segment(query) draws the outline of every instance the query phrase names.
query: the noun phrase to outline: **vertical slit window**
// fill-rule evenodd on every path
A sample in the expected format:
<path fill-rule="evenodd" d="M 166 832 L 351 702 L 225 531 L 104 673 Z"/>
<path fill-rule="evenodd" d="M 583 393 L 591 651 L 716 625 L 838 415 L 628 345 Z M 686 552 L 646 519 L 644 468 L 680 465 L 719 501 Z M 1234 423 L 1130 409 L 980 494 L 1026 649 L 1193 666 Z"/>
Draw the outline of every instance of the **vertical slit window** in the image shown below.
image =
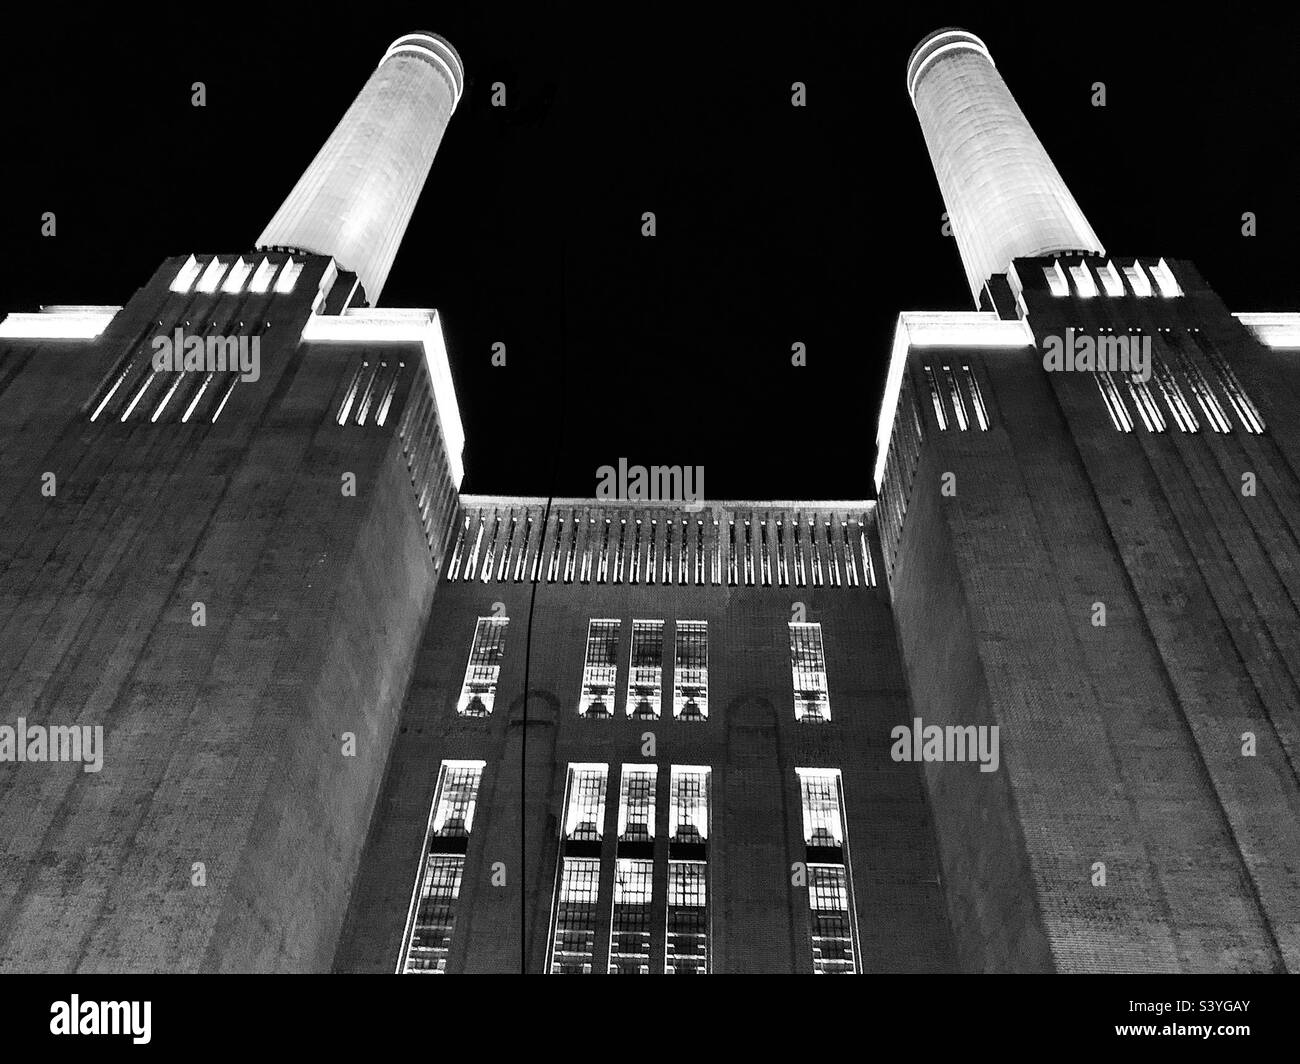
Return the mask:
<path fill-rule="evenodd" d="M 619 532 L 615 558 L 613 583 L 618 584 L 623 583 L 624 563 L 624 554 L 626 534 L 626 518 L 620 518 Z"/>
<path fill-rule="evenodd" d="M 874 587 L 877 583 L 872 562 L 870 546 L 865 530 L 859 525 L 859 542 L 863 564 L 864 584 Z"/>
<path fill-rule="evenodd" d="M 1244 428 L 1252 434 L 1263 434 L 1265 427 L 1262 416 L 1245 391 L 1231 366 L 1217 349 L 1208 342 L 1200 345 L 1219 381 L 1221 387 L 1228 397 Z"/>
<path fill-rule="evenodd" d="M 461 557 L 470 523 L 470 517 L 466 515 L 459 532 L 452 553 L 447 574 L 447 580 L 455 580 L 459 572 L 461 561 Z"/>
<path fill-rule="evenodd" d="M 440 974 L 446 971 L 464 865 L 466 845 L 471 830 L 484 761 L 443 761 L 441 767 L 397 971 L 407 974 Z"/>
<path fill-rule="evenodd" d="M 673 531 L 674 523 L 671 518 L 666 518 L 664 524 L 665 539 L 662 555 L 663 564 L 662 581 L 663 585 L 671 585 L 673 581 Z"/>
<path fill-rule="evenodd" d="M 646 583 L 651 585 L 655 583 L 657 561 L 656 557 L 657 523 L 657 519 L 651 519 L 646 568 Z"/>
<path fill-rule="evenodd" d="M 503 617 L 478 618 L 458 705 L 460 716 L 486 717 L 492 714 L 504 649 L 506 630 L 509 620 Z"/>
<path fill-rule="evenodd" d="M 617 620 L 592 620 L 589 624 L 581 694 L 578 709 L 580 715 L 591 718 L 608 718 L 612 716 L 617 680 L 617 645 L 621 622 Z"/>
<path fill-rule="evenodd" d="M 771 564 L 769 546 L 768 523 L 767 519 L 760 519 L 760 574 L 762 586 L 771 587 Z"/>
<path fill-rule="evenodd" d="M 1128 433 L 1133 431 L 1133 423 L 1116 386 L 1111 374 L 1107 371 L 1098 370 L 1093 374 L 1107 410 L 1116 429 Z"/>
<path fill-rule="evenodd" d="M 747 517 L 744 521 L 744 573 L 746 586 L 754 586 L 754 570 L 751 522 Z"/>
<path fill-rule="evenodd" d="M 1152 365 L 1153 375 L 1160 390 L 1180 430 L 1186 433 L 1195 433 L 1199 431 L 1199 424 L 1192 410 L 1167 364 L 1159 354 L 1153 353 Z"/>
<path fill-rule="evenodd" d="M 942 366 L 944 377 L 948 384 L 949 393 L 958 429 L 965 432 L 968 428 L 969 422 L 965 405 L 956 375 L 948 365 Z"/>
<path fill-rule="evenodd" d="M 788 562 L 786 556 L 783 519 L 778 519 L 776 523 L 777 553 L 777 576 L 779 585 L 783 587 L 788 586 L 789 582 Z"/>
<path fill-rule="evenodd" d="M 728 586 L 736 586 L 738 582 L 738 568 L 735 526 L 734 520 L 730 520 L 728 527 Z"/>
<path fill-rule="evenodd" d="M 796 719 L 800 721 L 824 722 L 831 720 L 825 657 L 820 623 L 789 622 L 789 626 L 793 688 Z"/>
<path fill-rule="evenodd" d="M 971 397 L 972 407 L 975 417 L 981 431 L 987 431 L 989 427 L 989 418 L 978 380 L 968 364 L 962 364 L 961 373 L 965 381 L 967 389 Z"/>
<path fill-rule="evenodd" d="M 578 518 L 577 511 L 572 512 L 570 526 L 570 541 L 565 565 L 564 578 L 564 583 L 568 584 L 572 582 L 575 572 L 578 531 Z"/>
<path fill-rule="evenodd" d="M 1231 426 L 1222 407 L 1198 365 L 1183 351 L 1178 352 L 1184 374 L 1212 430 L 1219 433 L 1231 433 Z"/>
<path fill-rule="evenodd" d="M 638 584 L 640 575 L 641 539 L 642 535 L 642 519 L 636 518 L 634 529 L 634 539 L 630 571 L 630 583 L 634 585 Z"/>
<path fill-rule="evenodd" d="M 696 586 L 701 586 L 705 583 L 704 558 L 705 524 L 701 518 L 696 520 L 696 544 L 695 559 L 694 582 Z"/>
<path fill-rule="evenodd" d="M 664 640 L 664 622 L 660 620 L 633 620 L 633 625 L 626 709 L 629 716 L 635 719 L 657 719 L 661 714 Z"/>
<path fill-rule="evenodd" d="M 932 366 L 927 365 L 923 368 L 932 403 L 939 430 L 947 430 L 947 419 L 939 387 Z"/>
<path fill-rule="evenodd" d="M 706 621 L 676 621 L 674 661 L 674 718 L 686 720 L 705 720 L 708 715 L 708 626 Z"/>
<path fill-rule="evenodd" d="M 498 582 L 506 580 L 508 576 L 511 555 L 518 524 L 517 516 L 511 515 L 506 542 L 500 557 L 497 570 L 497 578 Z"/>

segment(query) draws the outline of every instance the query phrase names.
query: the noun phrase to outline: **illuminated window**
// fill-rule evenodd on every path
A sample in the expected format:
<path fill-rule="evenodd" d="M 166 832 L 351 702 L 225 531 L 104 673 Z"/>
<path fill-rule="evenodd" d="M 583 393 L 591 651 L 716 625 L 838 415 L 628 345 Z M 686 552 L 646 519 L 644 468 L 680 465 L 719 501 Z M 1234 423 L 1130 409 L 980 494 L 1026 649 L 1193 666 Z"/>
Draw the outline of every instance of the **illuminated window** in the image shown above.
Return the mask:
<path fill-rule="evenodd" d="M 674 718 L 684 720 L 705 720 L 708 715 L 708 625 L 706 621 L 678 620 L 675 627 L 674 682 Z"/>
<path fill-rule="evenodd" d="M 554 583 L 559 575 L 559 568 L 561 545 L 563 537 L 564 520 L 561 516 L 557 518 L 554 531 L 551 557 L 548 563 L 547 576 L 547 583 Z"/>
<path fill-rule="evenodd" d="M 575 569 L 578 532 L 578 517 L 576 509 L 572 514 L 570 533 L 570 541 L 565 563 L 564 578 L 564 584 L 572 583 Z"/>
<path fill-rule="evenodd" d="M 1233 369 L 1214 346 L 1208 342 L 1199 344 L 1215 373 L 1223 390 L 1227 395 L 1243 426 L 1249 433 L 1262 434 L 1266 428 L 1258 410 L 1245 392 Z"/>
<path fill-rule="evenodd" d="M 683 518 L 681 522 L 681 538 L 678 568 L 678 583 L 684 585 L 689 582 L 689 527 L 688 520 Z"/>
<path fill-rule="evenodd" d="M 207 294 L 214 293 L 228 268 L 227 264 L 214 257 L 209 263 L 200 276 L 197 285 L 197 291 Z"/>
<path fill-rule="evenodd" d="M 672 582 L 673 570 L 673 522 L 670 518 L 665 520 L 664 526 L 665 538 L 663 550 L 663 564 L 662 583 L 669 586 Z"/>
<path fill-rule="evenodd" d="M 1185 352 L 1178 350 L 1177 354 L 1183 373 L 1211 429 L 1218 433 L 1231 433 L 1231 425 L 1219 401 L 1199 367 Z"/>
<path fill-rule="evenodd" d="M 614 568 L 613 583 L 617 584 L 622 583 L 624 570 L 624 554 L 626 535 L 626 519 L 620 517 L 620 521 Z"/>
<path fill-rule="evenodd" d="M 923 369 L 930 395 L 937 423 L 940 430 L 947 430 L 947 419 L 939 388 L 932 366 L 926 365 Z"/>
<path fill-rule="evenodd" d="M 707 841 L 709 836 L 710 770 L 707 766 L 674 766 L 670 771 L 669 847 L 667 926 L 665 946 L 665 973 L 670 974 L 707 974 L 709 967 L 707 887 Z"/>
<path fill-rule="evenodd" d="M 462 716 L 483 717 L 489 716 L 493 710 L 508 619 L 504 617 L 478 618 L 472 646 L 458 705 L 458 711 Z"/>
<path fill-rule="evenodd" d="M 612 716 L 617 680 L 617 645 L 621 622 L 617 620 L 592 620 L 589 624 L 582 687 L 578 710 L 581 716 L 596 718 L 607 718 Z"/>
<path fill-rule="evenodd" d="M 734 521 L 729 521 L 728 530 L 728 586 L 736 586 L 738 582 L 738 569 L 735 525 Z"/>
<path fill-rule="evenodd" d="M 293 291 L 298 277 L 302 271 L 304 263 L 290 259 L 285 262 L 278 275 L 274 287 L 274 291 L 279 294 L 287 294 Z"/>
<path fill-rule="evenodd" d="M 656 577 L 656 543 L 658 531 L 657 519 L 651 519 L 648 543 L 648 550 L 646 566 L 646 583 L 654 585 Z"/>
<path fill-rule="evenodd" d="M 599 859 L 565 857 L 562 861 L 561 882 L 558 894 L 550 974 L 592 974 L 595 948 L 600 869 Z"/>
<path fill-rule="evenodd" d="M 565 841 L 598 842 L 603 839 L 606 787 L 608 766 L 604 764 L 572 764 L 570 769 L 564 832 Z"/>
<path fill-rule="evenodd" d="M 269 290 L 272 279 L 276 272 L 276 268 L 268 259 L 263 258 L 254 273 L 249 288 L 250 292 L 261 294 L 265 293 Z"/>
<path fill-rule="evenodd" d="M 1052 295 L 1056 297 L 1069 296 L 1069 284 L 1058 260 L 1054 261 L 1051 267 L 1043 267 L 1043 273 Z"/>
<path fill-rule="evenodd" d="M 178 272 L 169 288 L 172 293 L 188 293 L 195 280 L 198 276 L 201 269 L 194 255 L 190 255 Z"/>
<path fill-rule="evenodd" d="M 624 764 L 622 768 L 620 799 L 618 814 L 618 842 L 623 843 L 641 843 L 653 841 L 654 836 L 654 819 L 657 773 L 657 766 L 650 764 Z"/>
<path fill-rule="evenodd" d="M 857 969 L 856 931 L 844 818 L 841 774 L 839 769 L 796 768 L 801 790 L 802 818 L 806 855 L 808 897 L 812 921 L 812 959 L 815 974 L 853 974 Z"/>
<path fill-rule="evenodd" d="M 532 533 L 534 522 L 532 515 L 528 514 L 525 520 L 525 524 L 521 546 L 516 562 L 514 574 L 514 583 L 522 582 L 527 559 L 530 552 Z M 533 574 L 532 579 L 536 579 L 537 558 L 534 556 Z"/>
<path fill-rule="evenodd" d="M 704 549 L 705 533 L 705 525 L 701 518 L 695 523 L 697 532 L 695 561 L 694 582 L 698 587 L 705 583 Z"/>
<path fill-rule="evenodd" d="M 1150 390 L 1146 383 L 1135 379 L 1129 375 L 1122 375 L 1128 384 L 1129 390 L 1145 426 L 1149 432 L 1162 433 L 1166 430 L 1166 425 L 1163 415 Z"/>
<path fill-rule="evenodd" d="M 651 940 L 653 860 L 617 858 L 615 870 L 613 907 L 608 967 L 609 974 L 649 974 Z"/>
<path fill-rule="evenodd" d="M 778 584 L 783 587 L 789 586 L 789 574 L 786 554 L 783 519 L 778 519 L 776 523 L 777 553 L 777 572 Z"/>
<path fill-rule="evenodd" d="M 477 569 L 479 555 L 485 530 L 485 523 L 481 514 L 478 520 L 475 538 L 465 568 L 463 578 L 466 582 L 472 580 Z"/>
<path fill-rule="evenodd" d="M 1076 290 L 1080 298 L 1092 298 L 1097 296 L 1098 292 L 1096 285 L 1086 265 L 1081 264 L 1069 267 L 1069 271 L 1075 283 Z"/>
<path fill-rule="evenodd" d="M 863 565 L 864 581 L 867 586 L 876 586 L 876 580 L 871 555 L 870 547 L 865 530 L 859 527 L 859 542 Z"/>
<path fill-rule="evenodd" d="M 703 766 L 683 766 L 673 765 L 670 771 L 670 795 L 669 836 L 670 844 L 676 846 L 697 846 L 705 844 L 709 836 L 709 788 L 711 769 Z M 688 851 L 677 851 L 684 855 L 692 855 Z"/>
<path fill-rule="evenodd" d="M 1149 279 L 1145 271 L 1139 262 L 1135 260 L 1132 265 L 1123 267 L 1123 272 L 1136 296 L 1141 297 L 1150 297 L 1152 293 L 1152 287 Z"/>
<path fill-rule="evenodd" d="M 240 256 L 233 265 L 221 286 L 221 290 L 226 293 L 233 294 L 239 293 L 252 270 L 251 265 Z"/>
<path fill-rule="evenodd" d="M 608 764 L 571 764 L 568 771 L 561 841 L 562 850 L 548 969 L 552 974 L 592 974 L 596 942 L 600 870 L 600 844 L 603 832 Z"/>
<path fill-rule="evenodd" d="M 640 573 L 642 526 L 641 518 L 636 518 L 634 529 L 634 538 L 630 574 L 630 583 L 634 585 L 639 582 Z"/>
<path fill-rule="evenodd" d="M 796 718 L 801 721 L 822 722 L 830 720 L 830 712 L 827 677 L 820 623 L 807 623 L 789 622 L 792 672 Z"/>
<path fill-rule="evenodd" d="M 658 719 L 661 711 L 664 637 L 664 622 L 657 620 L 634 620 L 633 625 L 627 703 L 628 715 L 636 719 Z"/>
<path fill-rule="evenodd" d="M 482 582 L 487 583 L 492 575 L 494 558 L 501 526 L 501 518 L 498 516 L 494 518 L 492 530 L 484 555 L 481 576 Z"/>
<path fill-rule="evenodd" d="M 1151 268 L 1151 274 L 1155 279 L 1162 297 L 1171 298 L 1184 295 L 1165 259 L 1161 258 L 1157 265 Z"/>
<path fill-rule="evenodd" d="M 592 556 L 595 545 L 596 518 L 593 514 L 588 521 L 588 528 L 584 546 L 580 580 L 581 584 L 586 584 L 590 581 L 592 568 Z"/>
<path fill-rule="evenodd" d="M 597 570 L 597 582 L 601 584 L 606 583 L 608 574 L 611 531 L 611 518 L 605 518 L 600 547 Z"/>
<path fill-rule="evenodd" d="M 1097 370 L 1094 376 L 1108 412 L 1116 429 L 1127 433 L 1133 431 L 1133 421 L 1126 408 L 1112 375 L 1109 371 Z"/>
<path fill-rule="evenodd" d="M 512 515 L 510 521 L 505 544 L 498 560 L 496 580 L 501 581 L 507 579 L 512 551 L 518 524 L 517 517 Z"/>
<path fill-rule="evenodd" d="M 1153 353 L 1152 364 L 1153 375 L 1158 389 L 1162 394 L 1180 430 L 1189 433 L 1199 432 L 1199 424 L 1177 381 L 1162 356 Z"/>
<path fill-rule="evenodd" d="M 806 586 L 806 576 L 800 522 L 797 517 L 792 521 L 793 531 L 793 550 L 795 565 L 795 586 Z"/>
<path fill-rule="evenodd" d="M 978 380 L 972 371 L 970 365 L 964 364 L 960 368 L 972 401 L 972 405 L 976 419 L 981 431 L 987 431 L 989 427 L 989 418 Z"/>
<path fill-rule="evenodd" d="M 669 859 L 668 870 L 667 925 L 665 951 L 665 974 L 708 974 L 707 862 Z"/>
<path fill-rule="evenodd" d="M 1125 290 L 1122 277 L 1112 261 L 1108 261 L 1105 265 L 1097 270 L 1101 278 L 1105 292 L 1109 296 L 1119 297 L 1125 295 Z"/>
<path fill-rule="evenodd" d="M 465 858 L 466 841 L 470 834 L 484 761 L 443 761 L 440 772 L 398 968 L 399 972 L 409 974 L 440 974 L 446 970 Z"/>

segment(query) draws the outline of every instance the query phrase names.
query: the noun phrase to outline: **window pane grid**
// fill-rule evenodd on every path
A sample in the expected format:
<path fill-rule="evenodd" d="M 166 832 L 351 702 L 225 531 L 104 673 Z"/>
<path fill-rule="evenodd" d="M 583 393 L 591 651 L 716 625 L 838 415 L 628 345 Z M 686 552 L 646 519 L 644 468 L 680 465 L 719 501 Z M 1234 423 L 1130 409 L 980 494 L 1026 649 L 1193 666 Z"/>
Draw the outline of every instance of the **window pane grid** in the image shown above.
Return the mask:
<path fill-rule="evenodd" d="M 493 709 L 503 653 L 508 618 L 480 618 L 477 624 L 458 705 L 458 712 L 464 716 L 485 717 L 490 715 Z"/>
<path fill-rule="evenodd" d="M 637 719 L 657 719 L 661 714 L 664 636 L 664 621 L 634 620 L 631 650 L 627 704 L 628 715 Z"/>
<path fill-rule="evenodd" d="M 677 621 L 675 628 L 674 683 L 674 718 L 687 720 L 705 720 L 708 715 L 708 624 L 703 621 Z"/>
<path fill-rule="evenodd" d="M 801 623 L 791 622 L 789 626 L 790 636 L 791 662 L 796 718 L 801 721 L 822 722 L 830 720 L 829 696 L 821 628 L 820 623 Z"/>
<path fill-rule="evenodd" d="M 592 620 L 589 625 L 582 688 L 578 710 L 582 716 L 607 718 L 612 716 L 614 696 L 617 683 L 617 645 L 621 622 L 616 620 Z"/>

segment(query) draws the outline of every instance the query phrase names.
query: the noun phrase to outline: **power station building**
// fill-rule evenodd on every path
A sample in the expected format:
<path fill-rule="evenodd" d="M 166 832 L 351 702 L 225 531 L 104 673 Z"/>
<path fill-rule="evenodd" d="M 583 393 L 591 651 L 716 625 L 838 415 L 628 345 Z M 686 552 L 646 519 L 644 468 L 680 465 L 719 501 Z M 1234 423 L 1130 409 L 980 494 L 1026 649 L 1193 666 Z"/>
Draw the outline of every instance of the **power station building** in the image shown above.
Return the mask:
<path fill-rule="evenodd" d="M 649 469 L 653 497 L 562 499 L 461 494 L 464 435 L 438 313 L 374 307 L 465 80 L 460 57 L 434 33 L 397 39 L 251 251 L 170 257 L 125 307 L 47 307 L 0 324 L 0 671 L 11 757 L 0 727 L 0 970 L 664 973 L 971 971 L 1294 971 L 1300 968 L 1300 460 L 1290 430 L 1300 413 L 1300 314 L 1231 314 L 1188 262 L 1106 252 L 1008 90 L 982 40 L 962 30 L 940 30 L 917 45 L 905 72 L 977 309 L 900 315 L 880 419 L 872 501 L 718 501 L 693 497 L 680 470 Z M 18 738 L 102 725 L 102 768 L 65 764 Z M 861 479 L 846 472 L 846 496 L 868 494 L 865 445 Z"/>

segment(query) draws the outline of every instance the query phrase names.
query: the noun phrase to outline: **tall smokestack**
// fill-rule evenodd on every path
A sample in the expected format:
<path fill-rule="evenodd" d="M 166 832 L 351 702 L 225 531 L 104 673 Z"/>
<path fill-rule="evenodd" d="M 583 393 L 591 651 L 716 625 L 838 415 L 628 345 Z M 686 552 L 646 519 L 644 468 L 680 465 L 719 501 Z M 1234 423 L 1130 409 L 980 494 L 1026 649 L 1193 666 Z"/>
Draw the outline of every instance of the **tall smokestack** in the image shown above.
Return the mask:
<path fill-rule="evenodd" d="M 1105 253 L 1102 245 L 996 69 L 986 45 L 974 35 L 961 29 L 941 29 L 924 38 L 913 52 L 907 67 L 907 89 L 915 107 L 976 305 L 989 277 L 1006 272 L 1013 259 L 1063 252 Z"/>
<path fill-rule="evenodd" d="M 370 304 L 376 304 L 444 132 L 463 92 L 464 68 L 455 48 L 436 34 L 421 32 L 404 35 L 392 44 L 335 129 L 260 236 L 257 247 L 288 247 L 334 257 L 341 268 L 357 273 Z"/>

